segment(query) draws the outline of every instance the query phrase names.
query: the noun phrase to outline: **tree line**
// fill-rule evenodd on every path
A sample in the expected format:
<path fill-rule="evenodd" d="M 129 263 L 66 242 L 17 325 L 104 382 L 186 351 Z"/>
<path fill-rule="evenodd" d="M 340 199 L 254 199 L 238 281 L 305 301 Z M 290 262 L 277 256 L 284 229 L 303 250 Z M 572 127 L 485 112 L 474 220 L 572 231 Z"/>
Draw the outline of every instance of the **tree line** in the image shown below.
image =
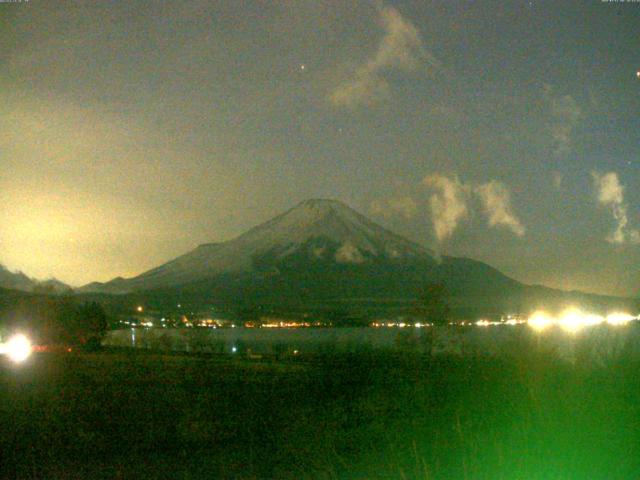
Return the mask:
<path fill-rule="evenodd" d="M 40 344 L 56 344 L 98 346 L 108 328 L 107 316 L 101 305 L 96 302 L 83 302 L 72 296 L 26 295 L 12 298 L 0 304 L 0 327 L 4 336 L 13 332 L 19 332 L 29 335 L 33 343 Z"/>

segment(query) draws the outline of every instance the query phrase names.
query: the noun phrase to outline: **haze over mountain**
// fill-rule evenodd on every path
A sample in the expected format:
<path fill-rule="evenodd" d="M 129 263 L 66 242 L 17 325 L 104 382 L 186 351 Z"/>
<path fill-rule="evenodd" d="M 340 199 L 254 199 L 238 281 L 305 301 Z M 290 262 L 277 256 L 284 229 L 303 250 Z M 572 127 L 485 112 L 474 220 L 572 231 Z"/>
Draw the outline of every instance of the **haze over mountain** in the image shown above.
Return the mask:
<path fill-rule="evenodd" d="M 71 287 L 60 281 L 54 278 L 41 281 L 30 277 L 19 271 L 13 272 L 9 270 L 4 266 L 0 264 L 0 288 L 18 290 L 30 292 L 35 290 L 46 291 L 53 293 L 61 293 L 71 290 Z"/>
<path fill-rule="evenodd" d="M 442 283 L 447 287 L 455 301 L 463 310 L 487 307 L 496 312 L 506 309 L 519 310 L 542 298 L 564 298 L 567 293 L 541 287 L 529 287 L 508 277 L 486 264 L 469 259 L 444 256 L 440 257 L 430 250 L 391 232 L 337 200 L 306 200 L 284 213 L 227 242 L 205 244 L 167 263 L 129 279 L 118 278 L 106 283 L 93 283 L 81 288 L 82 292 L 151 294 L 156 298 L 189 298 L 194 304 L 287 305 L 300 309 L 341 305 L 358 305 L 367 309 L 405 307 L 416 300 L 428 283 Z"/>

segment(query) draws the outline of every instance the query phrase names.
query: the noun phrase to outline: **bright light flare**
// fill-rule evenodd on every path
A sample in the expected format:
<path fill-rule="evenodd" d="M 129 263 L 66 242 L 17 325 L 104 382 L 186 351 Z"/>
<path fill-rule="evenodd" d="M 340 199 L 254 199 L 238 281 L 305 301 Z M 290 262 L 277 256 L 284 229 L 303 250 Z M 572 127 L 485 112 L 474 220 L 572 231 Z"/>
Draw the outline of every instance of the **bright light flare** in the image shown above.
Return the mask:
<path fill-rule="evenodd" d="M 32 345 L 28 338 L 24 335 L 20 334 L 16 334 L 9 339 L 7 343 L 0 344 L 0 353 L 8 356 L 14 363 L 20 363 L 27 359 L 32 354 Z"/>
<path fill-rule="evenodd" d="M 564 312 L 561 316 L 559 320 L 559 324 L 561 328 L 567 332 L 572 333 L 576 333 L 584 327 L 584 315 L 580 311 L 571 309 Z"/>
<path fill-rule="evenodd" d="M 529 318 L 527 322 L 530 327 L 537 331 L 542 331 L 546 329 L 551 326 L 555 321 L 544 312 L 536 312 Z"/>
<path fill-rule="evenodd" d="M 571 333 L 575 333 L 585 327 L 590 327 L 600 325 L 606 323 L 613 326 L 623 326 L 634 320 L 640 320 L 640 318 L 631 315 L 627 313 L 618 312 L 610 314 L 606 317 L 596 314 L 590 313 L 586 313 L 574 308 L 565 311 L 557 318 L 549 316 L 543 312 L 536 312 L 527 321 L 528 325 L 537 331 L 541 331 L 553 325 L 558 325 L 565 331 Z"/>
<path fill-rule="evenodd" d="M 594 314 L 586 314 L 576 309 L 572 309 L 564 312 L 560 317 L 559 324 L 564 330 L 570 333 L 575 333 L 585 327 L 599 325 L 605 321 L 604 317 Z"/>
<path fill-rule="evenodd" d="M 609 314 L 606 318 L 606 322 L 611 325 L 619 326 L 620 325 L 625 325 L 630 322 L 637 319 L 629 314 L 616 312 L 616 313 Z"/>
<path fill-rule="evenodd" d="M 605 322 L 605 318 L 603 316 L 595 314 L 584 314 L 582 318 L 582 322 L 584 326 L 592 326 L 599 325 Z"/>

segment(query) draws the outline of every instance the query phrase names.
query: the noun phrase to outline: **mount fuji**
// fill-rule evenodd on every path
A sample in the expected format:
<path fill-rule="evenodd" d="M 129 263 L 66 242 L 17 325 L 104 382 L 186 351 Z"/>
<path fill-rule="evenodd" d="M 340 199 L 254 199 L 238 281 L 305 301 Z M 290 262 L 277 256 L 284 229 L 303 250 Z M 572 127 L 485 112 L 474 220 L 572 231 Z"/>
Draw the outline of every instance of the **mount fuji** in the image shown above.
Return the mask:
<path fill-rule="evenodd" d="M 271 269 L 273 274 L 278 268 L 278 263 L 292 257 L 305 256 L 310 263 L 327 263 L 362 265 L 383 261 L 406 261 L 411 259 L 436 264 L 435 255 L 429 250 L 381 227 L 341 202 L 330 200 L 314 200 L 306 200 L 288 211 L 228 242 L 203 244 L 192 251 L 156 268 L 130 279 L 118 278 L 104 284 L 95 283 L 85 286 L 82 290 L 119 293 L 185 284 L 222 274 L 246 272 L 262 272 Z"/>
<path fill-rule="evenodd" d="M 117 278 L 105 283 L 93 283 L 79 289 L 85 293 L 131 294 L 137 298 L 152 297 L 169 303 L 177 299 L 198 306 L 207 304 L 276 306 L 301 310 L 312 308 L 353 307 L 377 310 L 401 309 L 415 302 L 429 283 L 443 283 L 451 294 L 454 307 L 463 312 L 470 309 L 490 312 L 519 311 L 538 297 L 562 299 L 571 294 L 542 287 L 524 285 L 484 263 L 469 259 L 435 255 L 433 251 L 387 230 L 339 201 L 319 199 L 311 199 L 227 242 L 205 244 L 156 268 L 129 279 Z"/>

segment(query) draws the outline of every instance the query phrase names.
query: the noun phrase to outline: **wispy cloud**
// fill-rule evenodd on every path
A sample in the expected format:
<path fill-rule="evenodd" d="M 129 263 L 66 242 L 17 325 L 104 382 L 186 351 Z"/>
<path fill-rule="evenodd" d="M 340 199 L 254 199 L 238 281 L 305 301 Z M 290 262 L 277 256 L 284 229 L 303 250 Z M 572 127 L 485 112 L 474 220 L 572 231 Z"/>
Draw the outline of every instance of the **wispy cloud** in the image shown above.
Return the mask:
<path fill-rule="evenodd" d="M 573 135 L 575 128 L 580 120 L 583 116 L 583 112 L 575 99 L 570 95 L 556 95 L 553 89 L 550 85 L 544 84 L 544 96 L 548 104 L 550 113 L 552 119 L 549 128 L 554 147 L 554 154 L 558 157 L 563 157 L 570 153 L 573 148 Z"/>
<path fill-rule="evenodd" d="M 562 173 L 557 171 L 553 171 L 552 174 L 552 182 L 555 188 L 559 190 L 562 188 L 563 181 L 564 177 Z"/>
<path fill-rule="evenodd" d="M 525 232 L 525 228 L 512 211 L 510 193 L 507 187 L 502 183 L 494 180 L 479 186 L 475 190 L 481 201 L 485 215 L 487 216 L 488 225 L 491 227 L 500 226 L 504 226 L 508 228 L 515 234 L 519 236 L 523 236 Z"/>
<path fill-rule="evenodd" d="M 379 21 L 384 31 L 384 35 L 372 57 L 356 67 L 352 77 L 338 86 L 329 96 L 329 100 L 333 105 L 341 107 L 352 107 L 362 105 L 371 105 L 390 96 L 390 87 L 388 81 L 385 77 L 385 72 L 395 70 L 410 72 L 417 70 L 421 66 L 438 66 L 438 61 L 424 47 L 417 28 L 393 7 L 379 7 Z"/>
<path fill-rule="evenodd" d="M 459 181 L 457 177 L 450 178 L 437 174 L 433 174 L 423 178 L 423 184 L 434 191 L 429 199 L 429 208 L 431 217 L 434 227 L 435 234 L 438 241 L 442 241 L 451 236 L 457 227 L 458 223 L 469 215 L 469 211 L 467 205 L 469 188 Z"/>
<path fill-rule="evenodd" d="M 613 216 L 617 223 L 616 229 L 605 239 L 612 244 L 622 244 L 627 243 L 640 244 L 640 231 L 628 227 L 627 205 L 624 201 L 624 187 L 620 183 L 618 175 L 614 172 L 610 172 L 603 174 L 596 172 L 592 172 L 592 175 L 597 193 L 598 202 L 611 210 Z"/>

